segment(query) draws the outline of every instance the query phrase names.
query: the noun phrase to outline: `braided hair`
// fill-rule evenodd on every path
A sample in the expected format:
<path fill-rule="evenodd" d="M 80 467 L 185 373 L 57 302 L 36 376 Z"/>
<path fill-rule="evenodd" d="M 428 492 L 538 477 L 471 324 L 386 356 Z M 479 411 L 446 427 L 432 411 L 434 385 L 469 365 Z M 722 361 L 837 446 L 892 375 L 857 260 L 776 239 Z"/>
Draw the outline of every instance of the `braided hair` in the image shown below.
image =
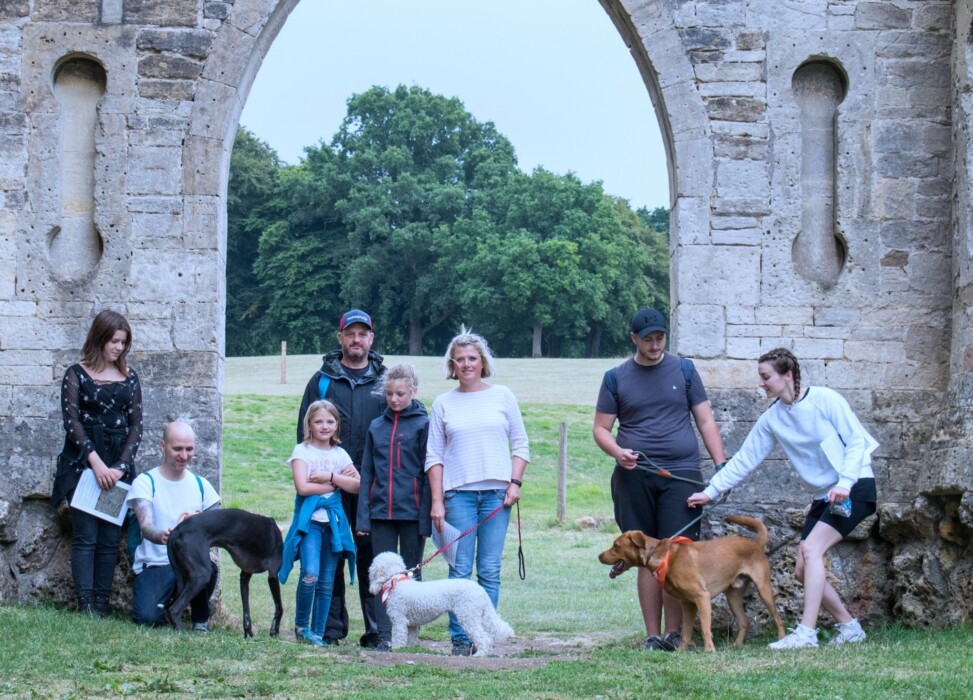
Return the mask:
<path fill-rule="evenodd" d="M 794 380 L 794 400 L 796 401 L 800 398 L 801 392 L 801 378 L 800 367 L 797 359 L 791 351 L 785 348 L 776 348 L 764 354 L 758 358 L 758 363 L 770 363 L 774 370 L 781 375 L 791 372 Z"/>

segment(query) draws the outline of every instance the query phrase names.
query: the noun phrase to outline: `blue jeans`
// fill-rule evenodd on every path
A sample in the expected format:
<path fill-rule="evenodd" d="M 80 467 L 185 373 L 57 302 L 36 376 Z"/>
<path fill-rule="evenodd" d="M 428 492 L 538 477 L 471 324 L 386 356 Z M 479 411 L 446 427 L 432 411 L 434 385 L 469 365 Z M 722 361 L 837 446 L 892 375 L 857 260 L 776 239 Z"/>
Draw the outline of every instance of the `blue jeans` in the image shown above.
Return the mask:
<path fill-rule="evenodd" d="M 295 627 L 308 628 L 309 617 L 311 631 L 318 636 L 323 636 L 330 606 L 339 554 L 331 550 L 331 524 L 312 521 L 308 532 L 302 537 L 299 546 L 301 568 L 296 597 Z"/>
<path fill-rule="evenodd" d="M 167 625 L 166 609 L 173 598 L 176 581 L 172 566 L 148 566 L 135 576 L 133 595 L 133 619 L 136 624 L 155 626 Z M 218 567 L 211 562 L 212 574 L 207 587 L 190 601 L 191 622 L 208 622 L 210 614 L 209 601 L 215 589 L 218 576 Z"/>
<path fill-rule="evenodd" d="M 510 516 L 510 508 L 502 508 L 497 514 L 482 524 L 475 531 L 457 541 L 456 564 L 449 571 L 449 578 L 471 578 L 475 559 L 478 582 L 486 591 L 496 609 L 499 600 L 501 565 L 503 549 Z M 481 521 L 503 503 L 506 489 L 478 491 L 448 490 L 444 496 L 445 518 L 448 523 L 462 532 Z M 451 612 L 449 630 L 452 641 L 469 643 L 470 639 Z"/>

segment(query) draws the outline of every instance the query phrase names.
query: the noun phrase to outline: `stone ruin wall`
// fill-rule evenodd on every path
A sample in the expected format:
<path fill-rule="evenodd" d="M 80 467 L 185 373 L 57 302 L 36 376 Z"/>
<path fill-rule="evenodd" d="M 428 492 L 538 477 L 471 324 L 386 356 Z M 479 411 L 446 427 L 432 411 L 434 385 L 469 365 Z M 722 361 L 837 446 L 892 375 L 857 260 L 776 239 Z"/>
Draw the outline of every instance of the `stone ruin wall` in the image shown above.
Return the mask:
<path fill-rule="evenodd" d="M 871 622 L 893 616 L 909 624 L 943 625 L 970 617 L 972 596 L 970 459 L 973 352 L 969 152 L 971 1 L 601 0 L 633 55 L 655 105 L 668 150 L 672 202 L 673 348 L 695 359 L 708 385 L 727 448 L 735 449 L 766 403 L 756 394 L 754 358 L 769 347 L 788 344 L 802 360 L 806 382 L 829 385 L 847 396 L 882 446 L 875 462 L 882 507 L 831 560 L 835 583 L 856 611 Z M 170 417 L 187 416 L 199 430 L 199 471 L 219 484 L 223 350 L 226 184 L 230 149 L 244 101 L 263 56 L 296 0 L 9 0 L 0 3 L 0 425 L 8 449 L 7 478 L 0 480 L 0 601 L 69 598 L 68 544 L 47 504 L 55 455 L 60 447 L 59 381 L 95 311 L 108 305 L 125 313 L 136 331 L 133 358 L 145 390 L 146 424 L 140 467 L 154 464 L 161 427 Z M 710 533 L 719 534 L 723 512 L 757 512 L 771 528 L 777 590 L 789 616 L 800 608 L 800 590 L 788 574 L 805 497 L 779 454 L 709 517 Z"/>

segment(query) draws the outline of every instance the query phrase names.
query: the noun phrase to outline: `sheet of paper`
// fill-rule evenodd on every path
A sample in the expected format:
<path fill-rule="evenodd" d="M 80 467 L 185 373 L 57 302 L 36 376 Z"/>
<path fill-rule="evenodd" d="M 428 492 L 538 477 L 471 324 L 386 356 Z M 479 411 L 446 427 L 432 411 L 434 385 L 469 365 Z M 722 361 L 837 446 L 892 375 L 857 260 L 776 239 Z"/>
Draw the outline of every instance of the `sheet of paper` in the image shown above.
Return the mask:
<path fill-rule="evenodd" d="M 119 480 L 111 490 L 103 491 L 99 486 L 92 470 L 84 469 L 71 501 L 71 507 L 96 516 L 120 526 L 123 522 L 128 509 L 126 499 L 131 486 Z"/>
<path fill-rule="evenodd" d="M 432 532 L 432 539 L 437 550 L 445 545 L 450 544 L 442 553 L 449 566 L 454 567 L 456 562 L 457 545 L 456 541 L 461 534 L 459 530 L 448 523 L 444 521 L 443 526 L 443 532 L 439 533 L 433 525 Z"/>

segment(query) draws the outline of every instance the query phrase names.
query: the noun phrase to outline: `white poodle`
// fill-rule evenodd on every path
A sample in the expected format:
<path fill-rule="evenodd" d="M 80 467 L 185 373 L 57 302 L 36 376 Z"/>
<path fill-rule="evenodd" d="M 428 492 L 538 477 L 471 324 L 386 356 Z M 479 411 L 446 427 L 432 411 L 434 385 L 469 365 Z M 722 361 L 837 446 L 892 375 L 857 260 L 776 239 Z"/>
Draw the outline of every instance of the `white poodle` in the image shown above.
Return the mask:
<path fill-rule="evenodd" d="M 452 611 L 474 644 L 476 657 L 488 655 L 495 644 L 514 635 L 512 628 L 498 616 L 484 588 L 474 582 L 464 579 L 444 579 L 433 581 L 416 581 L 407 573 L 403 559 L 394 552 L 384 552 L 377 555 L 369 568 L 369 591 L 374 595 L 382 595 L 392 626 L 391 648 L 418 644 L 419 626 L 433 621 L 445 613 Z"/>

